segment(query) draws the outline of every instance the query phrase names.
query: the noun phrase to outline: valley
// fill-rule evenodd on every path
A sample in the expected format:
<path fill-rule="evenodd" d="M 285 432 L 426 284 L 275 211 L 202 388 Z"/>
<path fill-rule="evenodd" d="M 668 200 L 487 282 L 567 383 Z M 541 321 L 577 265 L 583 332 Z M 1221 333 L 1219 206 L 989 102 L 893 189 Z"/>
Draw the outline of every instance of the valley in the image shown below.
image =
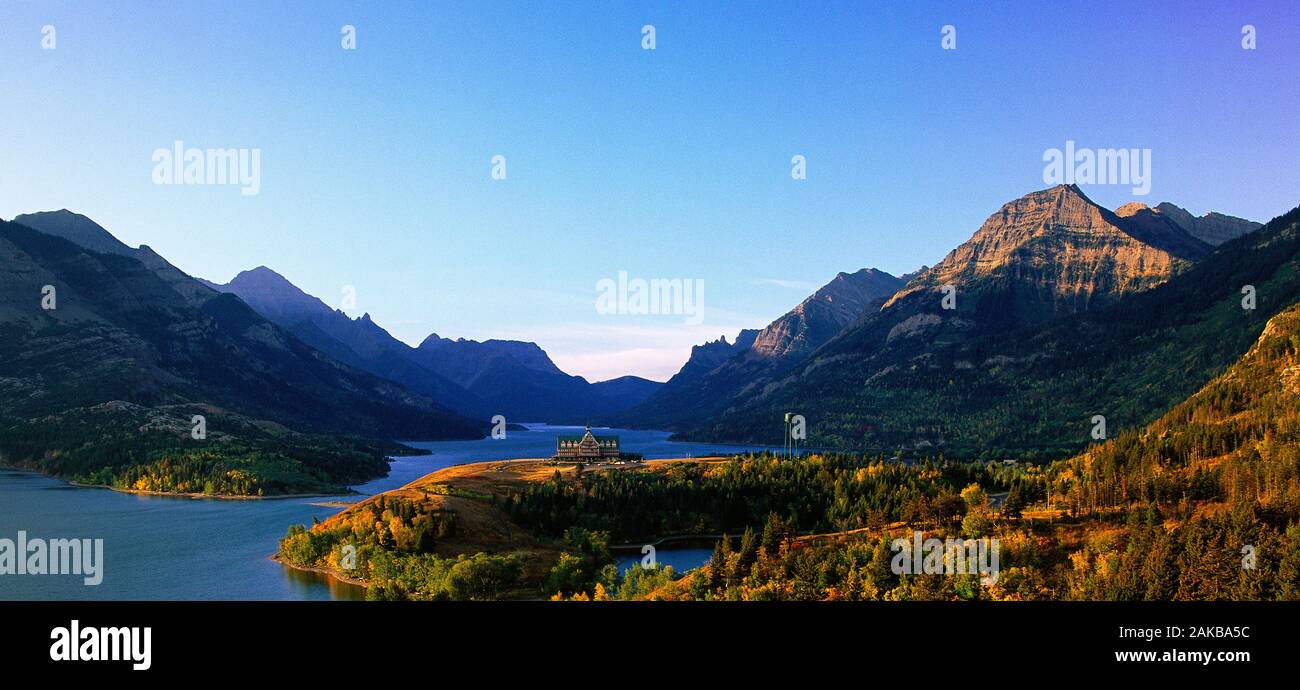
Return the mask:
<path fill-rule="evenodd" d="M 1170 204 L 1101 209 L 1073 186 L 1057 186 L 1008 203 L 942 261 L 900 278 L 872 268 L 842 273 L 771 324 L 697 346 L 676 376 L 662 384 L 633 376 L 592 383 L 563 372 L 535 342 L 428 337 L 416 348 L 399 341 L 367 316 L 349 318 L 263 265 L 223 285 L 189 277 L 146 247 L 131 249 L 86 217 L 60 210 L 0 225 L 0 247 L 11 260 L 3 277 L 0 457 L 5 464 L 156 500 L 173 498 L 285 498 L 257 524 L 257 541 L 306 582 L 333 582 L 327 592 L 374 599 L 838 599 L 1291 598 L 1298 595 L 1295 533 L 1288 521 L 1300 515 L 1300 468 L 1289 447 L 1290 361 L 1296 356 L 1292 305 L 1300 301 L 1300 218 L 1295 210 L 1264 225 L 1212 214 L 1197 218 Z M 1004 546 L 1002 580 L 901 576 L 890 570 L 890 542 L 913 534 L 940 537 L 994 535 Z M 487 436 L 490 419 L 581 422 L 615 420 L 651 460 L 631 465 L 548 464 L 558 427 L 507 424 L 506 443 Z M 1172 556 L 1161 567 L 1183 573 L 1175 583 L 1104 578 L 1131 543 L 1175 555 L 1206 538 L 1221 546 L 1197 551 L 1197 570 Z M 664 544 L 683 537 L 715 544 L 712 558 L 685 571 L 618 558 L 610 545 Z M 790 409 L 809 418 L 808 450 L 792 458 L 772 455 L 782 413 Z M 1228 578 L 1229 556 L 1245 541 L 1269 558 L 1259 572 Z M 1213 431 L 1205 422 L 1226 403 L 1270 410 L 1248 426 L 1235 411 L 1230 432 Z M 59 286 L 59 307 L 42 314 L 30 296 L 40 283 Z M 303 497 L 357 493 L 364 497 L 327 505 Z M 1088 435 L 1098 414 L 1112 430 L 1100 444 Z M 1206 398 L 1223 402 L 1196 414 L 1182 411 Z M 189 421 L 202 415 L 208 435 L 193 437 Z M 1255 288 L 1250 309 L 1239 298 L 1244 285 Z"/>

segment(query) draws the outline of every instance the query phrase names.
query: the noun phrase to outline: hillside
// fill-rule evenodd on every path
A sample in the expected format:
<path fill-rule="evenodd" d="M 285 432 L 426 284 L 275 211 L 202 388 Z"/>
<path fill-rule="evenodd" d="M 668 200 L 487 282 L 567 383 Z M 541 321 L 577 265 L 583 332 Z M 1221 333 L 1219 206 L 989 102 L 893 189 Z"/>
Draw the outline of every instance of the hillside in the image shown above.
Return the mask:
<path fill-rule="evenodd" d="M 912 282 L 877 313 L 832 341 L 787 374 L 756 383 L 727 412 L 683 432 L 694 440 L 775 441 L 782 412 L 803 413 L 809 422 L 809 445 L 969 457 L 1047 457 L 1075 452 L 1087 442 L 1092 414 L 1106 414 L 1111 431 L 1146 423 L 1189 394 L 1246 350 L 1267 317 L 1300 297 L 1292 261 L 1297 251 L 1294 213 L 1275 220 L 1264 229 L 1227 243 L 1193 264 L 1144 244 L 1134 251 L 1156 259 L 1132 259 L 1133 265 L 1162 270 L 1138 273 L 1117 270 L 1122 258 L 1100 258 L 1119 249 L 1084 254 L 1101 261 L 1088 270 L 1051 267 L 1057 252 L 1029 261 L 1020 250 L 1000 253 L 998 261 L 981 261 L 998 242 L 990 232 L 979 232 L 978 248 L 959 250 Z M 940 283 L 957 280 L 956 309 L 942 310 Z M 1240 289 L 1249 283 L 1259 290 L 1258 310 L 1242 311 Z M 1067 205 L 1079 206 L 1084 200 L 1070 188 L 1048 190 Z M 1100 235 L 1126 247 L 1137 240 L 1108 226 Z M 1063 253 L 1083 236 L 1070 230 L 1055 248 Z M 1093 220 L 1124 219 L 1093 208 L 1080 217 Z M 1014 216 L 1005 209 L 986 222 L 997 225 Z M 1056 280 L 1064 275 L 1090 276 L 1085 282 Z M 1149 238 L 1156 234 L 1150 227 L 1132 231 Z"/>
<path fill-rule="evenodd" d="M 5 462 L 60 473 L 71 463 L 83 471 L 92 470 L 77 458 L 91 458 L 124 470 L 128 462 L 145 462 L 147 453 L 164 450 L 161 439 L 139 444 L 139 455 L 115 455 L 104 450 L 130 429 L 128 416 L 89 416 L 110 421 L 102 430 L 48 438 L 43 448 L 26 442 L 44 436 L 45 418 L 113 403 L 155 408 L 189 404 L 213 408 L 233 417 L 266 421 L 273 428 L 328 435 L 348 434 L 373 439 L 412 438 L 473 438 L 482 435 L 481 427 L 398 385 L 343 365 L 310 348 L 264 319 L 233 295 L 218 294 L 187 277 L 146 248 L 103 254 L 16 223 L 0 221 L 0 419 L 10 444 L 1 450 Z M 357 473 L 322 457 L 317 480 L 338 482 L 382 474 L 384 467 L 374 444 Z M 278 447 L 273 434 L 259 433 L 243 441 L 269 452 Z M 44 286 L 56 288 L 54 310 L 41 308 Z M 187 419 L 172 440 L 180 448 L 189 428 Z M 233 434 L 213 420 L 212 431 Z M 312 445 L 325 447 L 325 439 L 314 439 Z M 348 444 L 339 440 L 346 457 Z"/>
<path fill-rule="evenodd" d="M 304 292 L 286 278 L 264 266 L 239 273 L 227 285 L 213 285 L 219 291 L 235 294 L 261 315 L 293 334 L 301 341 L 341 362 L 402 385 L 464 415 L 477 419 L 488 420 L 490 413 L 483 400 L 419 362 L 410 346 L 396 339 L 372 320 L 368 313 L 354 319 L 340 310 L 332 309 L 319 299 Z"/>
<path fill-rule="evenodd" d="M 631 405 L 633 401 L 605 395 L 618 389 L 593 385 L 583 377 L 570 375 L 559 369 L 545 352 L 536 343 L 490 339 L 483 341 L 443 338 L 434 333 L 427 337 L 413 353 L 416 360 L 476 395 L 493 414 L 501 414 L 511 421 L 580 424 L 603 418 Z"/>
<path fill-rule="evenodd" d="M 1227 241 L 1258 229 L 1263 224 L 1256 222 L 1216 212 L 1211 212 L 1199 217 L 1172 203 L 1163 202 L 1151 210 L 1171 219 L 1193 236 L 1213 246 L 1217 246 Z"/>
<path fill-rule="evenodd" d="M 648 398 L 663 386 L 663 383 L 630 375 L 593 383 L 592 387 L 601 395 L 607 399 L 617 401 L 622 405 L 629 407 L 636 405 Z"/>
<path fill-rule="evenodd" d="M 695 347 L 681 370 L 643 403 L 615 418 L 623 425 L 675 430 L 687 427 L 722 411 L 747 392 L 753 382 L 772 376 L 806 357 L 854 323 L 879 308 L 884 301 L 905 285 L 905 281 L 874 268 L 863 268 L 851 274 L 842 272 L 795 307 L 761 330 L 743 330 L 735 343 L 728 343 L 725 338 Z"/>
<path fill-rule="evenodd" d="M 242 272 L 225 285 L 212 285 L 215 289 L 236 294 L 258 312 L 295 335 L 300 340 L 339 361 L 400 384 L 462 414 L 484 421 L 499 413 L 516 422 L 583 423 L 633 405 L 642 398 L 625 399 L 611 394 L 615 388 L 597 388 L 582 378 L 563 373 L 537 344 L 524 341 L 447 339 L 431 333 L 416 349 L 395 338 L 365 314 L 355 319 L 308 294 L 276 272 L 264 266 Z"/>
<path fill-rule="evenodd" d="M 1259 507 L 1267 513 L 1289 516 L 1300 515 L 1300 448 L 1295 443 L 1300 424 L 1300 304 L 1290 306 L 1269 320 L 1255 343 L 1242 358 L 1187 399 L 1141 430 L 1131 431 L 1105 443 L 1093 446 L 1068 464 L 1078 481 L 1069 498 L 1083 511 L 1124 505 L 1137 500 L 1176 501 L 1185 497 Z"/>

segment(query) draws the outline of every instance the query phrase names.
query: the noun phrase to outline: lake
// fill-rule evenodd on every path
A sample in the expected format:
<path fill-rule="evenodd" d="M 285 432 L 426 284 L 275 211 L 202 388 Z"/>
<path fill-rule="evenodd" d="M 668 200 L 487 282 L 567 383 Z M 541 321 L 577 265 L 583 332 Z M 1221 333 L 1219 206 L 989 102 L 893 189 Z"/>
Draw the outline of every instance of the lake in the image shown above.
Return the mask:
<path fill-rule="evenodd" d="M 0 538 L 14 540 L 21 529 L 30 538 L 104 539 L 103 583 L 86 587 L 79 576 L 0 575 L 0 600 L 243 600 L 358 599 L 363 590 L 319 575 L 292 570 L 269 560 L 289 525 L 322 520 L 342 509 L 314 504 L 339 497 L 239 501 L 141 496 L 100 489 L 74 487 L 62 481 L 34 473 L 0 469 Z M 526 431 L 509 431 L 504 439 L 407 443 L 429 454 L 392 459 L 389 475 L 352 488 L 367 496 L 398 487 L 437 469 L 479 461 L 547 457 L 553 453 L 557 435 L 579 433 L 582 428 L 529 424 Z M 668 432 L 613 429 L 600 432 L 619 435 L 623 450 L 644 454 L 646 458 L 692 457 L 763 450 L 759 447 L 668 442 Z M 698 565 L 708 559 L 708 549 L 658 550 L 658 560 L 681 570 Z M 622 567 L 640 559 L 619 558 Z"/>

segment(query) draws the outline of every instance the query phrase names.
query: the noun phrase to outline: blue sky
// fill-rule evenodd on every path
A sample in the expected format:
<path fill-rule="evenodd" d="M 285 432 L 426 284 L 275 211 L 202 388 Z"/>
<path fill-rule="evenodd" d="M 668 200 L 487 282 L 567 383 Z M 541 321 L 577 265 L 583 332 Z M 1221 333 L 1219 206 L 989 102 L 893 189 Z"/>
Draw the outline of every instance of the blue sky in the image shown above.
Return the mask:
<path fill-rule="evenodd" d="M 89 215 L 130 245 L 147 244 L 193 275 L 224 282 L 241 270 L 265 264 L 334 306 L 353 285 L 357 308 L 412 345 L 427 336 L 534 339 L 566 370 L 597 380 L 630 373 L 663 380 L 679 368 L 693 344 L 769 323 L 839 271 L 872 266 L 898 274 L 938 261 L 1009 199 L 1042 187 L 1043 152 L 1072 140 L 1082 147 L 1151 148 L 1153 189 L 1143 202 L 1172 201 L 1198 214 L 1214 210 L 1264 221 L 1300 203 L 1300 2 L 1112 3 L 598 2 L 319 3 L 3 2 L 0 17 L 0 217 L 66 207 Z M 151 153 L 178 140 L 198 148 L 260 148 L 261 193 L 246 197 L 231 187 L 153 185 Z M 700 279 L 705 285 L 704 323 L 690 326 L 681 316 L 598 315 L 596 283 L 623 270 L 633 277 Z M 1095 186 L 1084 191 L 1110 208 L 1134 199 L 1127 186 Z M 791 180 L 790 158 L 807 157 L 807 180 Z M 342 50 L 340 27 L 357 28 L 357 50 Z M 957 50 L 940 48 L 943 25 L 957 27 Z M 507 179 L 490 178 L 492 156 L 506 156 Z M 642 50 L 641 26 L 655 25 L 656 50 Z M 1256 26 L 1258 48 L 1242 50 L 1241 29 Z M 55 50 L 40 49 L 45 24 L 57 29 Z"/>

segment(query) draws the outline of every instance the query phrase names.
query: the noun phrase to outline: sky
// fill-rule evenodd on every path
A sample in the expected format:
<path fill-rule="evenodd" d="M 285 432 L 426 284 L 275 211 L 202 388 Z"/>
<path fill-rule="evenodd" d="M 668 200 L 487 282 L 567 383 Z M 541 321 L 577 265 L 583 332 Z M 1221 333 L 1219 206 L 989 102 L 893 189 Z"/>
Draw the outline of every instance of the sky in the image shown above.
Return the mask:
<path fill-rule="evenodd" d="M 331 305 L 373 320 L 414 345 L 428 336 L 535 340 L 564 370 L 596 381 L 631 374 L 664 381 L 684 363 L 692 345 L 768 324 L 838 273 L 872 266 L 898 275 L 939 261 L 1005 202 L 1045 186 L 1043 153 L 1064 146 L 1150 149 L 1150 193 L 1138 198 L 1129 185 L 1082 185 L 1102 206 L 1170 201 L 1199 214 L 1212 210 L 1266 222 L 1300 203 L 1300 2 L 883 3 L 867 2 L 495 2 L 0 2 L 0 217 L 64 207 L 88 215 L 131 246 L 146 244 L 192 275 L 225 283 L 240 271 L 265 264 Z M 247 149 L 260 155 L 258 194 L 244 195 L 238 186 L 157 184 L 154 153 L 179 141 L 196 149 Z M 624 271 L 631 279 L 681 279 L 703 283 L 703 315 L 599 313 L 598 285 Z M 355 50 L 343 48 L 343 26 L 355 26 Z M 796 154 L 806 161 L 806 180 L 791 176 Z M 505 157 L 505 179 L 493 179 L 494 156 Z M 1255 49 L 1242 48 L 1245 25 L 1254 26 Z M 944 26 L 955 28 L 956 49 L 944 49 Z M 644 48 L 645 25 L 654 26 L 654 50 Z"/>

